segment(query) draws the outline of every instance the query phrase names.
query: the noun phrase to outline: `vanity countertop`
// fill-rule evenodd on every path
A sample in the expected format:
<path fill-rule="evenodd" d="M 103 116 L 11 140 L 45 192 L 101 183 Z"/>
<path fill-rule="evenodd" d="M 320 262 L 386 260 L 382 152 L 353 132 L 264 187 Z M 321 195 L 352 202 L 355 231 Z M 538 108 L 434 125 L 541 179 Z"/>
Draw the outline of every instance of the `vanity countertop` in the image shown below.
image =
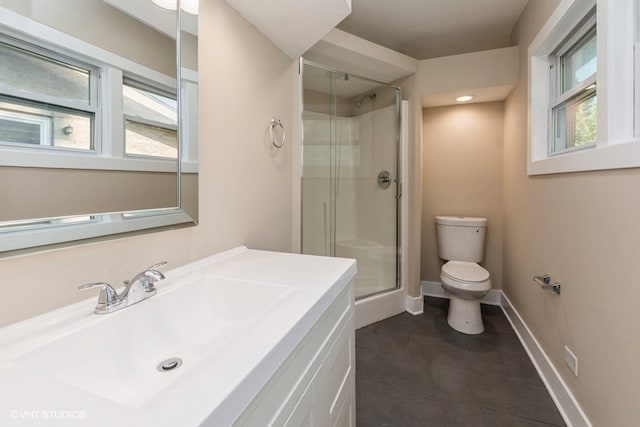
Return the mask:
<path fill-rule="evenodd" d="M 230 425 L 238 417 L 339 294 L 348 286 L 357 272 L 354 260 L 251 250 L 239 247 L 166 272 L 167 279 L 159 282 L 157 295 L 131 307 L 106 315 L 93 314 L 97 296 L 52 312 L 0 329 L 0 426 L 48 425 L 135 426 L 167 426 Z M 171 357 L 181 357 L 183 365 L 168 372 L 158 372 L 158 363 Z"/>

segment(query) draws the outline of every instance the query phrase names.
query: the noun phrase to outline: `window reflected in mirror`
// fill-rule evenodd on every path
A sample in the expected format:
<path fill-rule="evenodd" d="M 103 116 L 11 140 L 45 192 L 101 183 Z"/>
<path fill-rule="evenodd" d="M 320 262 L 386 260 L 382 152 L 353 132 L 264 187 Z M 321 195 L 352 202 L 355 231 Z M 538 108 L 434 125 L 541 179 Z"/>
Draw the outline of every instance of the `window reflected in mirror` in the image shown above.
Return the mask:
<path fill-rule="evenodd" d="M 125 127 L 125 154 L 163 158 L 177 159 L 177 103 L 175 96 L 171 97 L 167 94 L 162 94 L 156 89 L 136 87 L 134 83 L 124 83 L 123 88 Z"/>

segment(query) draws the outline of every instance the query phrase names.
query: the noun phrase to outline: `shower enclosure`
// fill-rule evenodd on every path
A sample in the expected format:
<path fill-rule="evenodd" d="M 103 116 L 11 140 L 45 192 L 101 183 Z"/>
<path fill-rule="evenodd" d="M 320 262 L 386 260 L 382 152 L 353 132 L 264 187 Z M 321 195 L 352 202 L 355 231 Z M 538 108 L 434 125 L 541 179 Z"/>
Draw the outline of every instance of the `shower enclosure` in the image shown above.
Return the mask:
<path fill-rule="evenodd" d="M 399 286 L 400 269 L 399 256 L 399 192 L 400 188 L 398 150 L 399 144 L 400 90 L 396 87 L 337 71 L 309 61 L 303 61 L 302 221 L 302 252 L 308 254 L 353 258 L 357 259 L 356 298 L 361 298 L 395 289 Z"/>

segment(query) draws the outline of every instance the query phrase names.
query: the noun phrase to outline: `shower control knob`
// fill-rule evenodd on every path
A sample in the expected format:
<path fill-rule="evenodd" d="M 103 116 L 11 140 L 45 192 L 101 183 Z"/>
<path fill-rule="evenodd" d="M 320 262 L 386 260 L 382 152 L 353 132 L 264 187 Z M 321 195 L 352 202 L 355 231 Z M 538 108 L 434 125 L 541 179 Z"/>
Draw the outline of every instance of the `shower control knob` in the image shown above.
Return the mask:
<path fill-rule="evenodd" d="M 377 181 L 380 188 L 385 189 L 389 187 L 391 183 L 391 175 L 388 171 L 384 170 L 378 174 Z"/>

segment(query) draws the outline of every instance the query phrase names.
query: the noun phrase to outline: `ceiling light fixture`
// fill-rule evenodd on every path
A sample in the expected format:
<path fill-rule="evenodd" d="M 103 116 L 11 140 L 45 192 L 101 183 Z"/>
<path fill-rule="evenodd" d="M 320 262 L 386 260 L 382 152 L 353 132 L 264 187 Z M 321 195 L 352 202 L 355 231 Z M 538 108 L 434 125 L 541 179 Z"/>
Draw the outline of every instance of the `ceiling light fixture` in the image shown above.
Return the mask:
<path fill-rule="evenodd" d="M 197 16 L 199 9 L 199 0 L 181 0 L 181 9 L 186 12 Z M 171 10 L 176 10 L 177 6 L 176 7 L 177 1 L 175 0 L 151 0 L 154 4 L 164 9 Z"/>
<path fill-rule="evenodd" d="M 466 102 L 470 101 L 476 97 L 473 95 L 464 95 L 456 98 L 456 101 L 459 102 Z"/>

